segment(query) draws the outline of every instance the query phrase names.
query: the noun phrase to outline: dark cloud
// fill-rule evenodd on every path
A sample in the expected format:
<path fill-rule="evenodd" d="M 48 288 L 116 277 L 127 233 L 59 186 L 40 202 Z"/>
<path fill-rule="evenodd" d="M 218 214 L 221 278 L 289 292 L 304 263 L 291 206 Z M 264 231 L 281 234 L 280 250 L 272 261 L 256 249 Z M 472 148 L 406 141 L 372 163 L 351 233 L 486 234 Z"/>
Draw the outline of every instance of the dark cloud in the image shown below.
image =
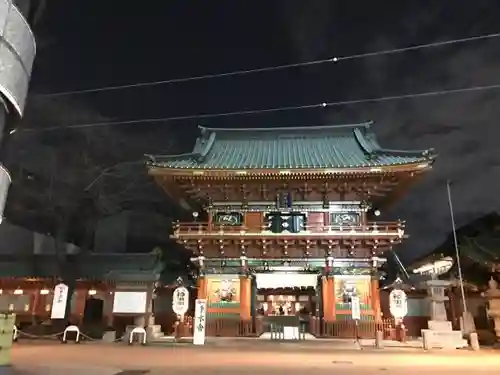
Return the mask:
<path fill-rule="evenodd" d="M 158 2 L 142 9 L 150 13 L 138 20 L 136 8 L 125 4 L 119 9 L 89 0 L 69 2 L 47 2 L 47 9 L 38 10 L 38 44 L 43 46 L 36 61 L 33 85 L 34 91 L 45 92 L 178 77 L 356 54 L 483 34 L 497 31 L 498 2 L 459 0 L 453 2 L 419 1 L 394 2 L 393 6 L 383 8 L 380 2 L 350 1 L 343 4 L 329 0 L 277 1 L 269 12 L 231 5 L 222 16 L 209 7 L 196 9 Z M 500 83 L 499 39 L 495 39 L 392 55 L 349 60 L 338 63 L 260 75 L 109 93 L 49 101 L 30 101 L 24 126 L 45 126 L 226 111 L 305 104 L 442 90 Z M 500 155 L 498 151 L 500 106 L 498 90 L 332 108 L 319 112 L 297 111 L 279 115 L 214 119 L 202 123 L 211 126 L 251 126 L 316 124 L 322 122 L 339 123 L 373 120 L 381 143 L 390 149 L 436 149 L 439 154 L 434 170 L 421 180 L 385 219 L 400 217 L 407 220 L 411 239 L 401 248 L 407 259 L 429 252 L 451 229 L 445 185 L 447 179 L 453 180 L 453 194 L 457 224 L 461 224 L 499 208 Z M 12 144 L 13 155 L 31 168 L 51 173 L 50 161 L 55 151 L 64 162 L 59 171 L 63 180 L 73 181 L 79 187 L 96 176 L 102 168 L 121 161 L 140 159 L 143 153 L 186 152 L 195 137 L 196 122 L 90 128 L 85 130 L 45 133 Z M 121 181 L 132 180 L 139 170 L 125 172 Z"/>
<path fill-rule="evenodd" d="M 457 94 L 378 105 L 374 108 L 358 108 L 361 112 L 378 123 L 377 129 L 381 142 L 386 146 L 408 149 L 435 148 L 440 154 L 434 169 L 417 188 L 410 192 L 410 196 L 399 204 L 396 213 L 408 219 L 411 238 L 406 247 L 410 253 L 407 257 L 427 251 L 439 243 L 451 228 L 445 185 L 447 179 L 453 180 L 453 202 L 458 226 L 497 209 L 500 205 L 498 190 L 500 180 L 498 142 L 500 131 L 497 120 L 500 115 L 499 101 L 500 91 L 479 91 L 474 93 Z M 499 41 L 489 41 L 464 46 L 456 51 L 444 53 L 440 56 L 430 56 L 425 69 L 416 69 L 410 78 L 406 79 L 400 92 L 414 92 L 449 89 L 498 83 L 500 68 L 498 64 L 499 56 L 494 54 Z M 431 78 L 437 75 L 446 76 L 446 80 L 437 83 Z M 383 80 L 383 74 L 378 71 L 376 80 Z"/>
<path fill-rule="evenodd" d="M 440 155 L 434 167 L 385 218 L 399 217 L 407 220 L 411 239 L 399 250 L 408 261 L 431 250 L 452 230 L 446 190 L 446 180 L 453 180 L 452 192 L 457 225 L 461 225 L 499 208 L 500 164 L 499 140 L 500 90 L 493 90 L 352 106 L 333 109 L 322 121 L 334 123 L 374 120 L 376 131 L 383 146 L 396 149 L 420 149 L 435 148 Z M 331 69 L 331 82 L 335 82 L 337 70 L 342 76 L 351 64 L 351 80 L 343 89 L 343 100 L 443 90 L 500 83 L 500 53 L 497 39 L 446 47 L 432 48 L 413 52 L 341 62 Z M 374 28 L 372 33 L 363 28 L 363 41 L 355 46 L 343 46 L 343 49 L 358 53 L 384 50 L 486 33 L 489 19 L 474 19 L 473 14 L 487 8 L 484 1 L 460 13 L 462 30 L 458 32 L 447 25 L 439 29 L 445 11 L 453 13 L 450 17 L 460 17 L 443 3 L 400 10 L 389 31 L 385 27 Z M 347 38 L 341 32 L 345 27 L 339 7 L 333 9 L 332 2 L 318 1 L 309 10 L 304 3 L 285 13 L 288 18 L 289 33 L 300 58 L 308 60 L 335 55 L 337 42 L 331 41 L 333 35 L 339 38 Z M 348 19 L 352 22 L 359 21 L 363 16 L 354 14 Z M 317 89 L 319 85 L 311 84 L 311 90 Z M 383 25 L 384 20 L 382 15 L 379 21 Z"/>

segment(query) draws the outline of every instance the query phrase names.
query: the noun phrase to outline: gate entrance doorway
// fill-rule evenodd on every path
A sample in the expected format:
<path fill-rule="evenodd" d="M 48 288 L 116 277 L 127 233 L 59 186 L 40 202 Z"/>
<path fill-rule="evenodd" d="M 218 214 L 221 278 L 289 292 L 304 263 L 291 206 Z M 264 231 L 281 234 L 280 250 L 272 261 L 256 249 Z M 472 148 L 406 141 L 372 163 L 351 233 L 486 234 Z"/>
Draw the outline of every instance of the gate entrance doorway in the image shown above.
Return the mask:
<path fill-rule="evenodd" d="M 104 301 L 99 298 L 91 297 L 86 300 L 83 317 L 82 322 L 84 324 L 97 324 L 101 323 L 103 319 L 104 305 Z"/>

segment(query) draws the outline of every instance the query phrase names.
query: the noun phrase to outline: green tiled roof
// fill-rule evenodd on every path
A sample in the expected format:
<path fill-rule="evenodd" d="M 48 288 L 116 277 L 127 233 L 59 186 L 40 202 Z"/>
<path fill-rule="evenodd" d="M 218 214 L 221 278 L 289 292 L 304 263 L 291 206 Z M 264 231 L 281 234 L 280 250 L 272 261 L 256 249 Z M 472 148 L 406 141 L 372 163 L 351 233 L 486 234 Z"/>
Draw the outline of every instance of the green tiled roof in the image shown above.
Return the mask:
<path fill-rule="evenodd" d="M 352 125 L 304 127 L 244 129 L 200 128 L 201 132 L 191 153 L 186 154 L 161 156 L 149 155 L 149 166 L 176 169 L 312 169 L 378 167 L 427 162 L 434 158 L 433 150 L 415 151 L 387 150 L 380 147 L 370 127 L 371 122 Z"/>
<path fill-rule="evenodd" d="M 497 238 L 481 236 L 482 237 L 472 238 L 465 237 L 459 247 L 461 253 L 473 261 L 483 265 L 493 265 L 500 264 L 500 238 Z"/>

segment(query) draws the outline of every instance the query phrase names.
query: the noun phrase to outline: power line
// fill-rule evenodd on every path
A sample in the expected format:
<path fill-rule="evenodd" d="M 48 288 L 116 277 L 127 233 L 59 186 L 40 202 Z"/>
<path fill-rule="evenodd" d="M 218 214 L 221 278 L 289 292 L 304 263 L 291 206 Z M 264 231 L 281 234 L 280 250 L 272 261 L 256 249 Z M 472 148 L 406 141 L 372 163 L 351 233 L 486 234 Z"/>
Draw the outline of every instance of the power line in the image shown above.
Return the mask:
<path fill-rule="evenodd" d="M 481 40 L 490 39 L 500 37 L 500 33 L 493 33 L 478 36 L 444 41 L 417 45 L 394 49 L 384 50 L 377 51 L 352 55 L 335 57 L 326 59 L 295 63 L 244 70 L 240 70 L 229 72 L 203 75 L 188 77 L 131 84 L 111 86 L 107 86 L 95 88 L 43 94 L 35 94 L 39 97 L 58 97 L 91 93 L 110 91 L 170 84 L 180 83 L 226 77 L 245 75 L 249 74 L 275 71 L 293 68 L 310 66 L 364 58 L 387 55 L 419 50 L 427 48 L 438 47 Z"/>
<path fill-rule="evenodd" d="M 197 120 L 221 117 L 252 115 L 290 111 L 334 107 L 370 103 L 375 103 L 407 99 L 411 99 L 438 96 L 465 93 L 482 91 L 500 89 L 500 83 L 495 85 L 477 86 L 455 89 L 442 90 L 391 96 L 340 101 L 334 102 L 325 102 L 314 104 L 295 106 L 286 106 L 263 109 L 248 110 L 228 112 L 178 116 L 160 118 L 142 119 L 119 121 L 100 122 L 62 126 L 56 126 L 41 128 L 28 128 L 19 130 L 25 132 L 39 132 L 60 130 L 67 129 L 78 129 L 100 127 L 105 127 L 119 125 L 125 125 L 143 123 L 151 123 L 166 122 L 188 120 Z"/>

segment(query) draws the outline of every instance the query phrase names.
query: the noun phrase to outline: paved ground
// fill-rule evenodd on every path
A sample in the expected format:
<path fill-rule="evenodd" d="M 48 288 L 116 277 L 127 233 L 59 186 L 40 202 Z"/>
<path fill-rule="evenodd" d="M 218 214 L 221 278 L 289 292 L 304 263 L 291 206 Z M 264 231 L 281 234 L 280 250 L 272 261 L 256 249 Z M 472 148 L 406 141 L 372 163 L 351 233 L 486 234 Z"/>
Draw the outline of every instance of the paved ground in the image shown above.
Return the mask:
<path fill-rule="evenodd" d="M 180 346 L 155 346 L 145 347 L 120 344 L 67 344 L 41 342 L 37 343 L 18 343 L 13 349 L 13 366 L 18 372 L 33 375 L 133 375 L 194 374 L 196 370 L 206 374 L 228 375 L 266 373 L 296 375 L 312 375 L 339 372 L 343 374 L 368 374 L 421 375 L 424 371 L 433 373 L 463 375 L 473 372 L 477 374 L 498 374 L 500 370 L 500 352 L 491 351 L 471 352 L 467 351 L 451 352 L 425 352 L 413 349 L 385 350 L 379 351 L 371 350 L 353 351 L 322 348 L 315 351 L 311 346 L 303 347 L 297 344 L 263 345 L 258 342 L 251 346 L 214 346 L 196 347 L 184 345 Z"/>

